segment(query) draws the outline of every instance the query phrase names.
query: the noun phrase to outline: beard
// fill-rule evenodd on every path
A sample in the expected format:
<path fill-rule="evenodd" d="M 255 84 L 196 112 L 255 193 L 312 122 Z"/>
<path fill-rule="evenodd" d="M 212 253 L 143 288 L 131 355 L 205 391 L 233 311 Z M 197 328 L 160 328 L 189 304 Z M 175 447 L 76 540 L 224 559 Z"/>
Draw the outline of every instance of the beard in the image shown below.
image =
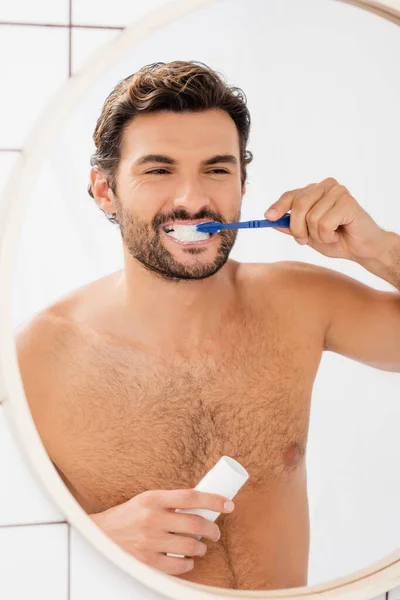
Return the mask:
<path fill-rule="evenodd" d="M 219 215 L 204 209 L 194 216 L 190 215 L 183 209 L 179 209 L 172 214 L 164 215 L 158 215 L 149 223 L 141 220 L 122 208 L 121 204 L 117 200 L 115 215 L 118 221 L 123 241 L 130 255 L 139 262 L 149 271 L 165 280 L 179 281 L 186 280 L 200 280 L 205 279 L 215 274 L 224 266 L 228 259 L 237 237 L 238 230 L 224 230 L 214 235 L 218 237 L 214 244 L 218 245 L 216 256 L 210 261 L 200 256 L 205 253 L 203 247 L 186 246 L 184 252 L 194 257 L 198 255 L 198 259 L 187 264 L 177 261 L 164 245 L 161 235 L 161 225 L 172 220 L 185 220 L 208 219 L 215 221 L 225 222 Z M 240 221 L 240 210 L 233 216 L 231 221 Z"/>

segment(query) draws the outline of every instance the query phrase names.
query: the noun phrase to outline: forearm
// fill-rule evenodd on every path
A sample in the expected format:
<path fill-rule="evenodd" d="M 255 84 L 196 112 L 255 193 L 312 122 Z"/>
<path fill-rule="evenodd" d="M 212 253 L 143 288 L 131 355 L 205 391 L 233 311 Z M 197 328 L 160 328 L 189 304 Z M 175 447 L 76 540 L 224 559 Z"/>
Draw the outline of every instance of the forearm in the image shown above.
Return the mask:
<path fill-rule="evenodd" d="M 393 232 L 388 231 L 383 239 L 382 248 L 378 256 L 373 259 L 363 259 L 357 260 L 358 263 L 370 272 L 391 284 L 400 291 L 400 235 Z"/>

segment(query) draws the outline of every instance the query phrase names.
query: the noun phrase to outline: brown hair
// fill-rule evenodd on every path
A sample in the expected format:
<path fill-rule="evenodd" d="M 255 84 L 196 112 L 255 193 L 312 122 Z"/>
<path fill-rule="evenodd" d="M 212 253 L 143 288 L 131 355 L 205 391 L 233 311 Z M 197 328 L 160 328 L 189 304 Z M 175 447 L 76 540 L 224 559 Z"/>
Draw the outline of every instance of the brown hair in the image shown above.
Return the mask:
<path fill-rule="evenodd" d="M 243 186 L 247 177 L 246 167 L 253 159 L 252 153 L 246 149 L 250 131 L 250 114 L 246 105 L 247 99 L 242 89 L 227 84 L 220 74 L 198 61 L 174 61 L 169 63 L 159 62 L 147 65 L 118 83 L 105 101 L 93 135 L 96 150 L 90 160 L 91 167 L 97 167 L 105 173 L 109 187 L 116 195 L 116 175 L 121 153 L 121 147 L 124 130 L 138 114 L 163 111 L 186 112 L 197 112 L 215 108 L 221 109 L 227 112 L 235 123 L 239 134 L 240 148 L 241 180 Z M 103 211 L 110 222 L 119 223 L 114 215 Z M 91 185 L 88 185 L 88 192 L 94 198 Z"/>

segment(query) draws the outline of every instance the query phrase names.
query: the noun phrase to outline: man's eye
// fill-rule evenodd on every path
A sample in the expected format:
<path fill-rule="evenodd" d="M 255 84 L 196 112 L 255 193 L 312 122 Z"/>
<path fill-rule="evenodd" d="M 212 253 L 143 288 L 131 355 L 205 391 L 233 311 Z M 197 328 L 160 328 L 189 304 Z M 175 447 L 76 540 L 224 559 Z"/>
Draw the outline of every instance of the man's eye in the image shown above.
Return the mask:
<path fill-rule="evenodd" d="M 162 168 L 158 169 L 156 169 L 145 173 L 148 174 L 157 173 L 158 175 L 158 172 L 163 171 L 168 173 L 169 172 L 165 169 L 160 169 Z"/>
<path fill-rule="evenodd" d="M 165 169 L 159 168 L 161 169 L 155 169 L 145 173 L 148 174 L 160 174 L 161 170 L 163 173 L 168 173 L 170 172 Z M 218 172 L 224 174 L 228 174 L 229 172 L 223 169 L 212 169 L 212 170 L 208 172 Z"/>

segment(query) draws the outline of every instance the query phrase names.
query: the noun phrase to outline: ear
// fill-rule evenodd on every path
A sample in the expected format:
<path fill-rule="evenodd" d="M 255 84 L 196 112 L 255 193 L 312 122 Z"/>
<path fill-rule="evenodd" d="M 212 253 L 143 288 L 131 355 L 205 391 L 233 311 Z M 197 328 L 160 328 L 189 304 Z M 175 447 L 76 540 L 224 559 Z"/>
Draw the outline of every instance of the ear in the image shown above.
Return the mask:
<path fill-rule="evenodd" d="M 246 193 L 246 184 L 244 183 L 242 187 L 242 198 Z"/>
<path fill-rule="evenodd" d="M 106 212 L 111 213 L 115 213 L 116 209 L 114 203 L 114 195 L 108 184 L 105 173 L 97 168 L 92 168 L 90 174 L 90 180 L 92 188 L 92 192 L 95 199 L 100 208 Z"/>

